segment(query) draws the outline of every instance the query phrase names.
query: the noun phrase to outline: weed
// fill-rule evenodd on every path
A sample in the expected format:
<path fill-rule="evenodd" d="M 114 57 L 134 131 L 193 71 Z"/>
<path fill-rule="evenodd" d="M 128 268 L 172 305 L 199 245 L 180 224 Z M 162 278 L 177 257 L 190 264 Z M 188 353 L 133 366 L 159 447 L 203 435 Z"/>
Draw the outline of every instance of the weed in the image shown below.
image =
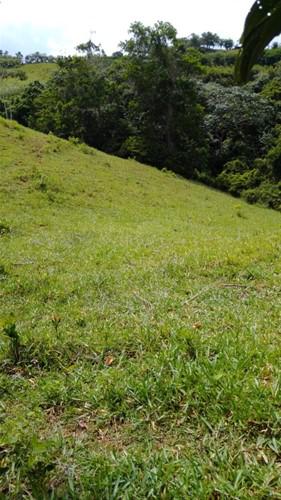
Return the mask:
<path fill-rule="evenodd" d="M 48 188 L 47 181 L 46 177 L 43 175 L 42 174 L 37 184 L 37 189 L 41 191 L 42 192 L 46 192 Z"/>
<path fill-rule="evenodd" d="M 3 333 L 9 338 L 10 342 L 10 350 L 12 361 L 15 365 L 19 363 L 21 359 L 21 346 L 20 337 L 18 332 L 16 328 L 16 324 L 15 323 L 11 323 L 6 325 L 3 329 Z"/>
<path fill-rule="evenodd" d="M 0 222 L 0 236 L 3 236 L 9 234 L 11 231 L 10 227 L 6 224 Z"/>
<path fill-rule="evenodd" d="M 4 265 L 2 264 L 0 264 L 0 280 L 3 279 L 5 279 L 6 278 L 8 274 Z"/>
<path fill-rule="evenodd" d="M 56 334 L 58 333 L 58 328 L 61 322 L 61 320 L 60 316 L 59 316 L 55 314 L 51 317 L 51 321 L 54 327 Z"/>

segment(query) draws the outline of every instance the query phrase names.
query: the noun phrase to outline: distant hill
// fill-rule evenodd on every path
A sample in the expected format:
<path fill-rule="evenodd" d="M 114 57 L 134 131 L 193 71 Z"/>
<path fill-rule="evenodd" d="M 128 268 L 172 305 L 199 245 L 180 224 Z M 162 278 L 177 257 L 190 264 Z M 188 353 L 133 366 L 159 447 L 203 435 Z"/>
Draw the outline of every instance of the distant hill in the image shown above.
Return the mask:
<path fill-rule="evenodd" d="M 0 98 L 3 97 L 14 95 L 21 91 L 26 86 L 34 81 L 46 82 L 56 70 L 57 66 L 55 63 L 39 63 L 35 64 L 26 64 L 16 67 L 26 74 L 26 78 L 21 80 L 21 79 L 12 77 L 4 78 L 0 79 Z M 14 68 L 9 70 L 10 74 L 17 70 Z"/>

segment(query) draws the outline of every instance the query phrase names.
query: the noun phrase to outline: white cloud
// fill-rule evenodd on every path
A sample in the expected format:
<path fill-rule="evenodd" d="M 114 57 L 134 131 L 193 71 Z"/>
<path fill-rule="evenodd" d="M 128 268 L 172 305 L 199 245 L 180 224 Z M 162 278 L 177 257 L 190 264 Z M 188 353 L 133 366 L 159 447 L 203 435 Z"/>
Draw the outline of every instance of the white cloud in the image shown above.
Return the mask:
<path fill-rule="evenodd" d="M 17 44 L 17 48 L 21 49 L 24 43 L 29 51 L 42 50 L 42 44 L 45 52 L 62 53 L 72 53 L 76 45 L 91 38 L 97 43 L 101 43 L 107 54 L 116 50 L 120 41 L 126 39 L 129 26 L 133 21 L 139 20 L 149 25 L 159 20 L 169 21 L 176 27 L 180 36 L 186 36 L 192 32 L 200 33 L 207 30 L 217 32 L 220 36 L 238 39 L 242 31 L 245 16 L 254 0 L 192 0 L 173 0 L 173 2 L 165 2 L 158 0 L 131 1 L 127 0 L 81 0 L 77 1 L 61 0 L 49 0 L 45 1 L 31 0 L 2 0 L 0 7 L 0 48 L 9 50 L 8 44 Z"/>

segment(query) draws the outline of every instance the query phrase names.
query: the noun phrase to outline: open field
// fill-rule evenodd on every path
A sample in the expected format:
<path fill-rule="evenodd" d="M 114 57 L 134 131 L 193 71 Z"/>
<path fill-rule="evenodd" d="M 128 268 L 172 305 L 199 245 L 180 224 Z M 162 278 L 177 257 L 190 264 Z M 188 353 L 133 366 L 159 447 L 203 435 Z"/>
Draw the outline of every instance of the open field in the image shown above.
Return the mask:
<path fill-rule="evenodd" d="M 42 83 L 46 82 L 52 75 L 56 70 L 58 66 L 54 63 L 40 63 L 36 64 L 25 64 L 15 69 L 19 69 L 25 72 L 27 77 L 24 81 L 17 78 L 7 78 L 0 80 L 0 97 L 6 97 L 17 94 L 25 88 L 29 84 L 35 81 L 39 81 Z"/>
<path fill-rule="evenodd" d="M 221 193 L 133 161 L 111 157 L 90 148 L 40 134 L 0 118 L 0 322 L 0 498 L 167 499 L 281 498 L 281 400 L 280 396 L 281 274 L 281 214 L 242 202 Z"/>

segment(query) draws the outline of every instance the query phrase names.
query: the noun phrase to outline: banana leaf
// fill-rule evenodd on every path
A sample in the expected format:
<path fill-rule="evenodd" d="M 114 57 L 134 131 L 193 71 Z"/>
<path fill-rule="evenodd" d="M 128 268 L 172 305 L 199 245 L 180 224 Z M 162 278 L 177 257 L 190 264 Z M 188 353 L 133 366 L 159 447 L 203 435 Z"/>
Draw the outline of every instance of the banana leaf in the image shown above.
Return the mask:
<path fill-rule="evenodd" d="M 238 57 L 235 70 L 236 78 L 239 83 L 245 82 L 249 77 L 250 71 L 253 65 L 255 64 L 265 48 L 273 38 L 281 33 L 281 0 L 257 0 L 253 5 L 246 19 L 243 33 L 241 39 L 242 47 Z"/>

